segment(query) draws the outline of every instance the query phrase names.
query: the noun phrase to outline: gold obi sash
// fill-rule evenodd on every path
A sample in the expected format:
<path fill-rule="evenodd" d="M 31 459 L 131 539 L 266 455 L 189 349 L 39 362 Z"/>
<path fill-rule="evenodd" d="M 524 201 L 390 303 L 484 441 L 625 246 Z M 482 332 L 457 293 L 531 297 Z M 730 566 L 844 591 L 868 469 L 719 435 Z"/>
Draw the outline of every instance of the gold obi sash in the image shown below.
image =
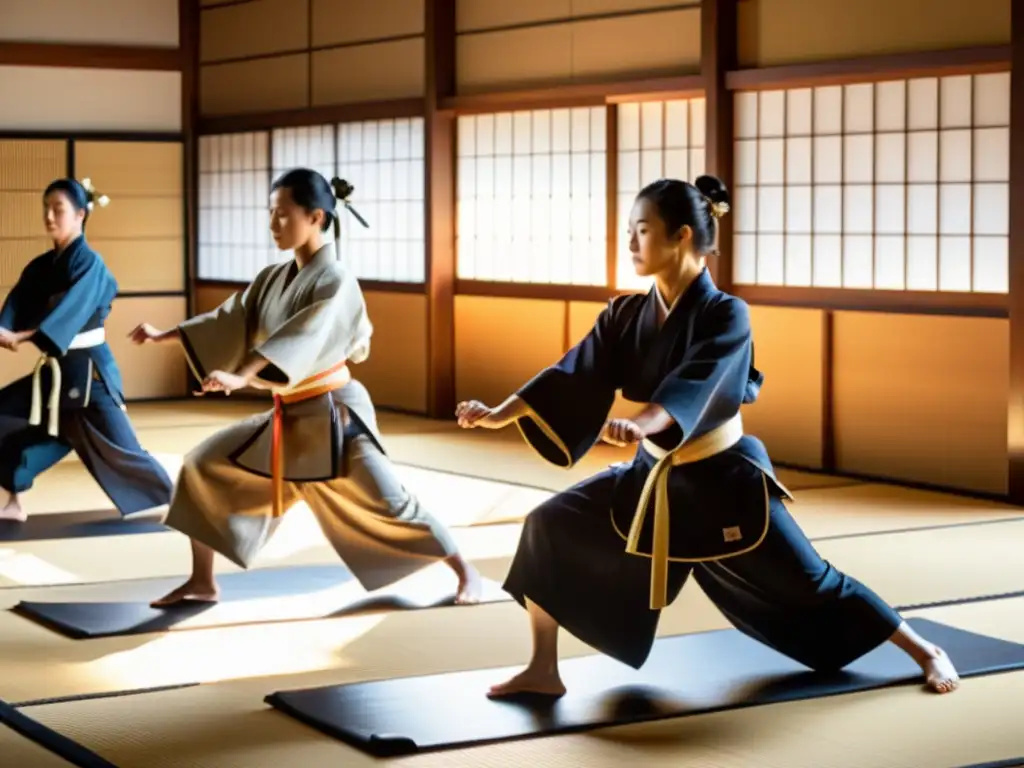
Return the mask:
<path fill-rule="evenodd" d="M 647 506 L 653 491 L 655 500 L 651 552 L 651 573 L 650 604 L 651 610 L 658 610 L 667 606 L 668 576 L 668 566 L 671 559 L 669 555 L 670 533 L 670 508 L 668 494 L 668 482 L 670 470 L 674 467 L 694 463 L 724 452 L 734 446 L 744 435 L 741 417 L 739 413 L 717 428 L 690 441 L 685 441 L 672 451 L 665 451 L 647 439 L 643 441 L 643 448 L 656 459 L 656 463 L 648 475 L 640 497 L 627 539 L 626 553 L 638 556 L 639 540 L 646 517 Z"/>
<path fill-rule="evenodd" d="M 273 495 L 272 517 L 277 518 L 284 514 L 284 484 L 283 405 L 309 400 L 339 389 L 351 382 L 351 375 L 345 360 L 328 369 L 304 380 L 285 392 L 273 394 L 272 436 L 271 447 L 271 471 Z"/>
<path fill-rule="evenodd" d="M 49 366 L 52 378 L 48 401 L 48 420 L 47 431 L 52 437 L 57 437 L 59 433 L 60 398 L 62 386 L 62 374 L 58 358 L 44 354 L 38 360 L 32 373 L 32 397 L 29 420 L 29 425 L 38 426 L 42 425 L 42 397 L 41 376 L 44 366 Z M 101 327 L 77 334 L 70 343 L 68 350 L 86 349 L 102 345 L 105 341 L 105 329 Z M 87 406 L 90 398 L 93 375 L 92 361 L 90 361 L 83 402 L 83 406 Z"/>

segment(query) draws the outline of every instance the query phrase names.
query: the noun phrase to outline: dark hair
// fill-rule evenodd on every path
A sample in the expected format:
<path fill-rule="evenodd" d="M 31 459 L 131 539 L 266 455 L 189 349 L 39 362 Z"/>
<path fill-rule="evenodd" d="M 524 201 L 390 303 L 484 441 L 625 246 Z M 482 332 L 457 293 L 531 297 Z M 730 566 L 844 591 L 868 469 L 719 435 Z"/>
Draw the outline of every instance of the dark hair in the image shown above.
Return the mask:
<path fill-rule="evenodd" d="M 661 179 L 646 186 L 637 196 L 653 203 L 666 226 L 666 233 L 670 236 L 675 235 L 684 226 L 689 226 L 692 231 L 695 252 L 699 255 L 706 255 L 714 249 L 717 220 L 729 210 L 730 196 L 723 182 L 715 176 L 702 175 L 693 184 L 675 179 Z"/>

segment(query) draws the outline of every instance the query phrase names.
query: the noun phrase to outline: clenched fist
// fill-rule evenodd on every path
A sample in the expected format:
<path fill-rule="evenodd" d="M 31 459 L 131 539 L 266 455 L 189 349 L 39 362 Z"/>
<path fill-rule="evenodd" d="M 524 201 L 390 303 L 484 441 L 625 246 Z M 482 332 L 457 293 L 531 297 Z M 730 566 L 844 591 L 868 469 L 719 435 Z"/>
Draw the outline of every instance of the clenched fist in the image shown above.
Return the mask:
<path fill-rule="evenodd" d="M 607 421 L 600 437 L 603 441 L 618 447 L 623 447 L 640 442 L 644 439 L 645 435 L 636 423 L 628 419 L 615 419 Z"/>

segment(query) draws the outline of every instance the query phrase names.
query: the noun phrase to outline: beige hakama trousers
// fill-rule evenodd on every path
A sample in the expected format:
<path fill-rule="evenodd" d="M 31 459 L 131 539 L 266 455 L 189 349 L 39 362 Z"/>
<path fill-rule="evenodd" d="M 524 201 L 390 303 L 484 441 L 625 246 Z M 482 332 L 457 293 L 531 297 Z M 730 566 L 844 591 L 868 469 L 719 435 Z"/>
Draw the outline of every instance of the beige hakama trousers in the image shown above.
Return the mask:
<path fill-rule="evenodd" d="M 372 591 L 389 585 L 459 551 L 449 532 L 404 488 L 392 465 L 368 435 L 360 435 L 345 441 L 347 475 L 323 482 L 284 482 L 285 510 L 302 499 L 309 505 L 326 538 L 366 591 Z M 243 568 L 248 568 L 284 519 L 272 517 L 272 479 L 239 467 L 229 457 L 253 432 L 253 422 L 248 420 L 224 429 L 206 440 L 185 457 L 165 524 L 220 553 Z"/>

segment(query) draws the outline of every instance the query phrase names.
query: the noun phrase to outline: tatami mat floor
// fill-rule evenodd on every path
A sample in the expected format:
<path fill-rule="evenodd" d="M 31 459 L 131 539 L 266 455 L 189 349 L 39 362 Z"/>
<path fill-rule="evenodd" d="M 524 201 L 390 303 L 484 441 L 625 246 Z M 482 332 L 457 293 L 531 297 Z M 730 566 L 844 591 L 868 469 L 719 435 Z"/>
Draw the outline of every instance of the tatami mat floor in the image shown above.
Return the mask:
<path fill-rule="evenodd" d="M 22 711 L 123 768 L 259 768 L 286 762 L 294 768 L 381 763 L 409 766 L 541 767 L 649 765 L 770 768 L 949 768 L 1024 755 L 1024 734 L 1015 723 L 1024 694 L 1024 672 L 972 679 L 953 697 L 928 696 L 913 687 L 684 718 L 661 724 L 610 729 L 585 736 L 554 737 L 388 761 L 372 760 L 267 708 L 262 697 L 276 690 L 340 682 L 522 664 L 530 651 L 524 615 L 515 603 L 368 614 L 346 618 L 258 623 L 81 641 L 66 638 L 8 610 L 22 600 L 65 601 L 144 600 L 188 567 L 187 542 L 175 532 L 0 543 L 0 647 L 0 700 L 25 703 L 136 690 L 130 695 L 27 706 Z M 988 599 L 960 606 L 948 602 L 1024 591 L 1024 515 L 1005 505 L 807 473 L 784 472 L 783 480 L 797 494 L 792 511 L 826 558 L 865 581 L 895 605 L 941 605 L 908 611 L 974 631 L 1024 643 L 1024 598 Z M 447 423 L 381 413 L 388 448 L 406 483 L 449 523 L 467 555 L 492 579 L 502 580 L 525 513 L 552 493 L 624 457 L 622 451 L 601 447 L 570 472 L 544 465 L 512 435 L 460 431 Z M 144 444 L 174 472 L 185 451 L 225 424 L 264 407 L 259 402 L 192 402 L 132 405 L 130 412 Z M 68 460 L 43 477 L 24 504 L 33 515 L 110 506 L 77 461 Z M 294 510 L 257 564 L 264 568 L 337 562 L 306 509 Z M 693 582 L 666 612 L 659 633 L 671 635 L 725 627 L 725 620 Z M 0 727 L 0 765 L 45 767 L 68 764 L 7 728 Z M 571 657 L 593 651 L 567 636 L 561 653 Z M 268 600 L 258 614 L 269 621 L 284 608 Z M 334 599 L 329 593 L 296 597 L 314 606 Z M 151 693 L 139 689 L 195 684 L 202 685 Z"/>

